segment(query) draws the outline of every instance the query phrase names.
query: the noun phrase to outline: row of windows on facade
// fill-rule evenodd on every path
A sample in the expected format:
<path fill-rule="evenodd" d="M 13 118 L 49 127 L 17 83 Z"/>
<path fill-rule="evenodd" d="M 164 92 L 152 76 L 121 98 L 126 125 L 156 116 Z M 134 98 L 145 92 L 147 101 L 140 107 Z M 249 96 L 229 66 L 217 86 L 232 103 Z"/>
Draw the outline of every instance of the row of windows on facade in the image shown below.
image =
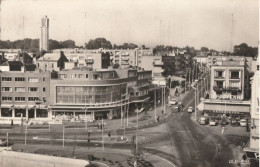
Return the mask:
<path fill-rule="evenodd" d="M 240 88 L 241 83 L 238 81 L 230 81 L 229 84 L 230 87 L 235 87 Z M 214 84 L 216 86 L 219 88 L 223 88 L 225 84 L 225 82 L 223 81 L 215 81 Z"/>
<path fill-rule="evenodd" d="M 239 79 L 240 77 L 240 72 L 238 71 L 229 71 L 229 78 L 232 79 Z M 217 78 L 224 78 L 225 77 L 225 73 L 224 70 L 220 70 L 222 71 L 214 71 L 214 77 Z"/>
<path fill-rule="evenodd" d="M 93 78 L 94 80 L 107 79 L 113 78 L 115 77 L 114 73 L 105 73 L 101 74 L 93 74 Z M 83 74 L 69 74 L 71 75 L 67 74 L 59 74 L 59 78 L 63 78 L 61 79 L 68 78 L 76 78 L 83 79 L 84 74 L 83 76 Z M 85 74 L 85 77 L 87 79 L 89 78 L 89 74 Z"/>
<path fill-rule="evenodd" d="M 28 77 L 28 82 L 39 82 L 40 81 L 38 77 Z M 14 81 L 19 82 L 25 82 L 26 80 L 26 78 L 24 77 L 16 77 L 15 76 Z M 1 77 L 2 79 L 2 81 L 7 82 L 11 82 L 12 81 L 12 77 Z M 45 82 L 45 77 L 44 78 L 43 76 L 42 81 Z"/>
<path fill-rule="evenodd" d="M 15 97 L 15 101 L 25 102 L 25 99 L 27 98 L 23 97 Z M 3 96 L 2 99 L 2 101 L 12 101 L 13 99 L 14 98 L 10 97 Z M 28 101 L 32 101 L 32 102 L 36 100 L 39 100 L 39 97 L 28 97 Z M 43 97 L 43 101 L 45 102 L 46 101 L 46 97 Z"/>
<path fill-rule="evenodd" d="M 26 87 L 15 87 L 15 92 L 26 92 Z M 39 88 L 37 87 L 28 87 L 28 92 L 38 92 L 39 90 Z M 12 90 L 12 87 L 2 87 L 2 92 L 12 92 L 13 88 Z M 44 86 L 42 90 L 44 93 L 46 90 L 46 89 Z"/>

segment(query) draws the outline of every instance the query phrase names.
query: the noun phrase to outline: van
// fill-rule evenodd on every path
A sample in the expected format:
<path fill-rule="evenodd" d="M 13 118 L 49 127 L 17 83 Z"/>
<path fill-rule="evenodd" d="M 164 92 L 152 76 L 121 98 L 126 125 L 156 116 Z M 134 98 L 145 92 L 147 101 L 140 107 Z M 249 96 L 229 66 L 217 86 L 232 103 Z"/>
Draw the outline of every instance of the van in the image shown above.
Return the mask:
<path fill-rule="evenodd" d="M 201 117 L 199 120 L 200 125 L 206 125 L 207 123 L 207 118 L 205 117 Z"/>

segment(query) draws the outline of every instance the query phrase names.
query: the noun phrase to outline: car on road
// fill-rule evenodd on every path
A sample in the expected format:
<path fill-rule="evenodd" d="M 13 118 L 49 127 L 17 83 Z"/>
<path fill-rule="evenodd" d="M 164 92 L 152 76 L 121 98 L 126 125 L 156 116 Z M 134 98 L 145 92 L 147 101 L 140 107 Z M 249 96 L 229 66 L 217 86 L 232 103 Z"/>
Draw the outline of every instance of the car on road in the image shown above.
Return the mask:
<path fill-rule="evenodd" d="M 209 123 L 210 126 L 216 126 L 218 122 L 216 118 L 210 118 Z"/>
<path fill-rule="evenodd" d="M 170 99 L 169 103 L 170 105 L 174 105 L 178 104 L 178 100 L 176 99 Z"/>
<path fill-rule="evenodd" d="M 240 122 L 238 118 L 231 118 L 230 122 L 231 124 L 231 126 L 239 126 L 240 124 Z"/>
<path fill-rule="evenodd" d="M 192 113 L 193 111 L 193 107 L 190 106 L 187 111 L 189 112 L 187 113 Z"/>
<path fill-rule="evenodd" d="M 247 121 L 246 123 L 246 119 L 241 119 L 240 122 L 240 126 L 245 127 L 246 127 Z"/>
<path fill-rule="evenodd" d="M 208 123 L 208 119 L 205 117 L 201 117 L 199 120 L 200 125 L 206 125 Z"/>

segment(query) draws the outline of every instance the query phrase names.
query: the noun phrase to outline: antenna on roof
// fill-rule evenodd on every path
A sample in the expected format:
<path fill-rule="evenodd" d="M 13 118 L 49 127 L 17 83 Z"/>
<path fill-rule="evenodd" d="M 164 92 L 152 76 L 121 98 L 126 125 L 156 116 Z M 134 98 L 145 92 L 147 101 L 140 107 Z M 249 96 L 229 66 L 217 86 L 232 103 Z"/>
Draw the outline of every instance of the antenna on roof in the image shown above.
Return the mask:
<path fill-rule="evenodd" d="M 233 46 L 233 40 L 232 42 L 233 38 L 233 20 L 234 22 L 233 17 L 233 12 L 232 15 L 232 21 L 231 30 L 231 34 L 230 47 L 230 51 L 232 54 Z"/>

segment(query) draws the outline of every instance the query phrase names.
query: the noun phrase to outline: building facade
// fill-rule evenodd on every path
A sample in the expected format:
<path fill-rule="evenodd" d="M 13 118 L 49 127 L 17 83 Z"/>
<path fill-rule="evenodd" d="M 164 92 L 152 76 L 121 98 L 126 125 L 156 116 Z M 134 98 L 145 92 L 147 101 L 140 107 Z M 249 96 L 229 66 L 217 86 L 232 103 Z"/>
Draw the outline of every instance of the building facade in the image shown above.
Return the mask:
<path fill-rule="evenodd" d="M 50 73 L 46 72 L 35 71 L 33 72 L 12 71 L 8 72 L 0 72 L 1 80 L 1 112 L 0 117 L 1 123 L 9 123 L 12 121 L 15 123 L 21 123 L 21 116 L 23 116 L 24 120 L 35 119 L 44 119 L 49 118 L 50 114 L 48 110 L 49 100 L 49 83 Z"/>
<path fill-rule="evenodd" d="M 251 121 L 249 145 L 250 146 L 244 149 L 244 150 L 248 159 L 250 160 L 251 165 L 256 164 L 258 165 L 259 163 L 259 65 L 256 67 L 258 67 L 252 79 L 252 92 L 251 97 L 252 95 L 251 102 Z"/>
<path fill-rule="evenodd" d="M 245 99 L 246 90 L 245 89 L 245 62 L 243 57 L 237 58 L 226 57 L 226 58 L 215 59 L 214 62 L 211 66 L 211 73 L 210 84 L 209 99 L 206 99 L 203 101 L 204 105 L 204 111 L 207 113 L 220 115 L 224 114 L 234 116 L 246 117 L 250 115 L 250 101 L 247 99 Z"/>
<path fill-rule="evenodd" d="M 47 16 L 44 16 L 41 20 L 41 32 L 40 41 L 38 42 L 40 42 L 39 46 L 41 47 L 39 47 L 40 51 L 44 51 L 43 50 L 48 52 L 49 50 L 49 20 Z"/>

